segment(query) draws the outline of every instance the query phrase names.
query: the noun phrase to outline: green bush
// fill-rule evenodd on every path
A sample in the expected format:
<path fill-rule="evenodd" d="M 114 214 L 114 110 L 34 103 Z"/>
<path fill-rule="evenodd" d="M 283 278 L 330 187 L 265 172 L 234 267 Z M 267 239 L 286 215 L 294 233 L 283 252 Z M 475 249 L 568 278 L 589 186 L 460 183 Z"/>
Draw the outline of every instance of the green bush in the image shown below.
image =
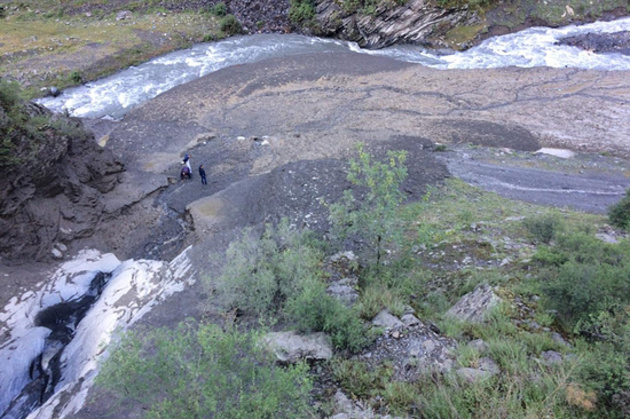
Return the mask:
<path fill-rule="evenodd" d="M 619 228 L 627 230 L 630 229 L 630 189 L 628 189 L 624 198 L 620 201 L 609 208 L 608 213 L 610 224 Z"/>
<path fill-rule="evenodd" d="M 219 17 L 223 17 L 227 15 L 227 7 L 225 3 L 224 2 L 220 2 L 216 4 L 210 9 L 211 14 L 212 14 Z"/>
<path fill-rule="evenodd" d="M 310 21 L 314 18 L 315 14 L 315 2 L 312 0 L 290 0 L 290 6 L 288 14 L 290 20 L 293 24 L 297 25 L 301 25 L 306 23 Z"/>
<path fill-rule="evenodd" d="M 222 18 L 219 24 L 220 30 L 228 36 L 238 34 L 242 32 L 242 28 L 241 24 L 235 16 L 231 14 L 229 14 Z"/>
<path fill-rule="evenodd" d="M 257 335 L 237 329 L 224 332 L 217 326 L 182 323 L 175 330 L 159 329 L 144 333 L 128 333 L 116 345 L 97 378 L 97 385 L 110 390 L 123 401 L 131 399 L 148 408 L 145 416 L 155 418 L 275 418 L 310 417 L 313 413 L 309 405 L 309 395 L 312 385 L 306 364 L 299 364 L 284 368 L 277 365 L 274 359 L 257 344 Z"/>
<path fill-rule="evenodd" d="M 627 241 L 617 244 L 610 244 L 583 233 L 574 234 L 559 236 L 557 246 L 543 249 L 544 257 L 537 259 L 554 262 L 543 275 L 543 290 L 548 298 L 548 304 L 557 311 L 560 319 L 569 329 L 578 328 L 574 331 L 596 328 L 593 324 L 601 313 L 621 313 L 630 302 L 630 245 Z"/>
<path fill-rule="evenodd" d="M 276 228 L 268 224 L 262 238 L 254 237 L 252 230 L 246 230 L 240 240 L 230 244 L 226 254 L 226 259 L 223 271 L 217 282 L 218 289 L 223 292 L 226 297 L 228 305 L 262 317 L 281 313 L 285 302 L 289 298 L 293 298 L 301 292 L 304 285 L 314 282 L 321 273 L 319 266 L 323 256 L 321 252 L 309 243 L 310 238 L 308 233 L 291 229 L 287 220 L 283 220 Z"/>
<path fill-rule="evenodd" d="M 530 235 L 532 237 L 538 242 L 548 244 L 554 239 L 562 228 L 561 222 L 557 216 L 551 215 L 540 217 L 528 218 L 523 221 L 523 225 Z"/>

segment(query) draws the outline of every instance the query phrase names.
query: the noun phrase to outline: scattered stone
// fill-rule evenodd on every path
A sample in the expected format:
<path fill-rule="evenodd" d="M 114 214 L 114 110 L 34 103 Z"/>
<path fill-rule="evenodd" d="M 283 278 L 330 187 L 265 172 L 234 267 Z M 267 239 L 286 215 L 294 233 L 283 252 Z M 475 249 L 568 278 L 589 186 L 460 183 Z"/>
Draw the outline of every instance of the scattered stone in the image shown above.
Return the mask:
<path fill-rule="evenodd" d="M 60 90 L 56 87 L 55 86 L 51 86 L 48 90 L 48 93 L 50 96 L 57 97 L 61 94 Z"/>
<path fill-rule="evenodd" d="M 489 345 L 484 341 L 481 339 L 476 339 L 468 343 L 468 346 L 472 348 L 477 350 L 479 353 L 483 353 L 487 351 L 489 349 Z"/>
<path fill-rule="evenodd" d="M 595 237 L 606 243 L 615 244 L 619 243 L 619 241 L 615 236 L 605 233 L 597 233 L 596 232 Z"/>
<path fill-rule="evenodd" d="M 56 259 L 62 259 L 63 257 L 63 255 L 61 251 L 56 248 L 53 248 L 51 252 L 53 257 Z"/>
<path fill-rule="evenodd" d="M 477 287 L 474 291 L 463 296 L 452 308 L 447 311 L 446 315 L 466 322 L 479 323 L 483 321 L 486 314 L 489 310 L 498 304 L 501 300 L 494 292 L 492 288 L 488 285 L 482 285 Z"/>
<path fill-rule="evenodd" d="M 119 21 L 127 19 L 131 19 L 132 17 L 133 16 L 131 11 L 127 10 L 121 10 L 123 11 L 119 11 L 116 15 L 116 20 Z"/>
<path fill-rule="evenodd" d="M 569 347 L 571 346 L 560 334 L 556 332 L 552 332 L 551 334 L 551 338 L 553 342 L 560 346 Z"/>
<path fill-rule="evenodd" d="M 475 383 L 480 381 L 485 380 L 493 376 L 492 372 L 484 371 L 480 369 L 468 368 L 461 368 L 456 370 L 456 374 L 461 378 L 471 383 Z"/>
<path fill-rule="evenodd" d="M 386 310 L 384 310 L 377 314 L 372 321 L 372 324 L 377 327 L 381 327 L 387 330 L 391 330 L 401 328 L 405 325 L 396 317 L 391 314 Z"/>
<path fill-rule="evenodd" d="M 545 351 L 541 352 L 541 355 L 545 364 L 550 365 L 552 365 L 562 363 L 563 359 L 563 356 L 559 352 L 551 350 L 547 351 Z"/>
<path fill-rule="evenodd" d="M 408 327 L 417 326 L 422 324 L 420 320 L 415 316 L 412 314 L 406 314 L 401 317 L 401 319 L 402 323 L 406 326 Z"/>
<path fill-rule="evenodd" d="M 308 335 L 299 335 L 292 331 L 287 332 L 276 332 L 267 334 L 263 339 L 265 345 L 274 352 L 278 361 L 284 363 L 296 363 L 301 360 L 327 360 L 332 358 L 333 353 L 328 336 L 321 332 Z"/>
<path fill-rule="evenodd" d="M 564 149 L 546 148 L 542 148 L 535 152 L 535 154 L 544 154 L 566 159 L 573 158 L 576 154 L 572 151 Z"/>
<path fill-rule="evenodd" d="M 333 282 L 327 289 L 327 293 L 337 299 L 345 305 L 350 306 L 354 304 L 359 298 L 359 294 L 356 288 L 358 282 L 356 278 L 344 278 L 340 280 Z"/>
<path fill-rule="evenodd" d="M 60 242 L 58 242 L 55 244 L 55 248 L 62 252 L 66 252 L 68 250 L 67 247 L 67 246 Z"/>
<path fill-rule="evenodd" d="M 391 336 L 395 339 L 399 339 L 401 336 L 401 335 L 400 331 L 396 330 L 392 332 Z"/>
<path fill-rule="evenodd" d="M 488 357 L 483 357 L 479 359 L 479 368 L 483 371 L 489 372 L 493 374 L 493 375 L 498 374 L 500 373 L 500 369 L 496 362 L 492 359 Z"/>

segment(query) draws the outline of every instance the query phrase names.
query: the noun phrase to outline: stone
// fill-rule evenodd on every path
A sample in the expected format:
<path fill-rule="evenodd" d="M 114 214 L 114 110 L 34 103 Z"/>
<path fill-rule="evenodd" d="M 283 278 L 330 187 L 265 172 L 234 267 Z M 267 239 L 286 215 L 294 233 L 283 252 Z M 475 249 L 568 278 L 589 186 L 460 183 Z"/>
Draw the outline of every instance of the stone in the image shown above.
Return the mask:
<path fill-rule="evenodd" d="M 556 332 L 552 332 L 551 334 L 551 338 L 553 342 L 560 346 L 569 347 L 571 346 L 560 334 Z"/>
<path fill-rule="evenodd" d="M 558 364 L 563 362 L 563 359 L 562 354 L 556 351 L 550 350 L 549 351 L 545 351 L 541 352 L 541 355 L 545 364 L 550 365 Z"/>
<path fill-rule="evenodd" d="M 500 369 L 497 363 L 492 359 L 488 357 L 483 357 L 478 360 L 480 370 L 489 372 L 493 374 L 498 374 L 500 373 Z"/>
<path fill-rule="evenodd" d="M 573 158 L 576 154 L 572 151 L 564 149 L 546 148 L 542 148 L 535 152 L 535 154 L 544 154 L 553 156 L 566 159 Z"/>
<path fill-rule="evenodd" d="M 123 11 L 119 11 L 116 15 L 116 20 L 118 21 L 132 18 L 132 12 L 128 10 L 121 10 Z"/>
<path fill-rule="evenodd" d="M 399 319 L 391 314 L 387 310 L 383 310 L 372 319 L 372 324 L 377 327 L 381 327 L 387 330 L 391 330 L 404 327 L 404 325 Z"/>
<path fill-rule="evenodd" d="M 56 259 L 62 259 L 63 257 L 63 253 L 59 250 L 57 248 L 53 248 L 51 252 L 53 257 Z"/>
<path fill-rule="evenodd" d="M 278 361 L 284 363 L 296 363 L 302 360 L 327 360 L 332 358 L 333 352 L 328 336 L 322 332 L 306 335 L 299 335 L 292 331 L 287 332 L 274 332 L 268 334 L 262 339 L 266 346 L 273 351 Z"/>
<path fill-rule="evenodd" d="M 461 378 L 468 382 L 473 383 L 488 379 L 494 375 L 490 371 L 484 371 L 480 369 L 468 368 L 461 368 L 456 370 L 456 374 Z"/>
<path fill-rule="evenodd" d="M 446 315 L 459 320 L 472 323 L 482 323 L 487 312 L 498 304 L 501 300 L 494 292 L 492 288 L 488 285 L 481 285 L 471 292 L 465 295 L 452 307 L 447 311 Z"/>
<path fill-rule="evenodd" d="M 345 278 L 332 284 L 327 288 L 327 293 L 346 305 L 349 306 L 353 305 L 359 297 L 359 293 L 354 286 L 350 285 L 348 278 Z"/>
<path fill-rule="evenodd" d="M 412 314 L 406 314 L 401 317 L 402 322 L 405 326 L 410 327 L 415 326 L 422 325 L 421 321 L 415 316 Z"/>
<path fill-rule="evenodd" d="M 489 345 L 484 341 L 481 339 L 476 339 L 468 343 L 468 346 L 475 349 L 480 353 L 484 353 L 485 352 L 489 349 Z"/>

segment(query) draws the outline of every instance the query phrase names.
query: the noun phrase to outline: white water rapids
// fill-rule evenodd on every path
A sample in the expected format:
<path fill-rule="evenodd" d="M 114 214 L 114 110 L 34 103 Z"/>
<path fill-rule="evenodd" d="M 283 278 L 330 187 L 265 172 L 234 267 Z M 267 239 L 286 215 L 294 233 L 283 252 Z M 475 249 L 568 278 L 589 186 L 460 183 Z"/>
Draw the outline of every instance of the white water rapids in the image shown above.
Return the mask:
<path fill-rule="evenodd" d="M 131 109 L 174 87 L 229 66 L 255 62 L 274 57 L 296 55 L 309 53 L 350 51 L 366 54 L 387 56 L 402 61 L 417 63 L 438 69 L 470 69 L 506 67 L 510 66 L 594 69 L 611 71 L 620 70 L 630 70 L 630 57 L 619 54 L 597 54 L 574 47 L 557 45 L 557 41 L 563 38 L 590 33 L 611 33 L 630 30 L 630 17 L 610 22 L 599 22 L 578 26 L 574 25 L 556 29 L 537 27 L 516 33 L 488 39 L 478 46 L 463 52 L 456 52 L 449 55 L 438 55 L 428 50 L 414 46 L 399 46 L 376 50 L 363 50 L 354 43 L 296 35 L 256 35 L 230 38 L 219 42 L 199 44 L 189 49 L 172 52 L 136 67 L 132 67 L 108 77 L 79 87 L 68 89 L 56 98 L 49 97 L 39 100 L 44 106 L 56 111 L 68 110 L 73 116 L 92 118 L 121 118 Z"/>

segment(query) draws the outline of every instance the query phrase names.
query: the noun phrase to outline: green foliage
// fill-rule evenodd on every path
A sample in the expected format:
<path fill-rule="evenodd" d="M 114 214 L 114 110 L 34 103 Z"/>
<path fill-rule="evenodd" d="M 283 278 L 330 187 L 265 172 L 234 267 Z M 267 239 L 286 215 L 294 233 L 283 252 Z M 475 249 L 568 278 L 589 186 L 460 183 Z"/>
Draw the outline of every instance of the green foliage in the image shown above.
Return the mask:
<path fill-rule="evenodd" d="M 539 217 L 533 217 L 527 218 L 523 221 L 523 225 L 530 235 L 532 237 L 538 242 L 548 244 L 555 238 L 560 230 L 562 230 L 562 224 L 559 218 L 553 215 L 546 215 Z"/>
<path fill-rule="evenodd" d="M 375 264 L 378 268 L 383 261 L 383 255 L 388 247 L 394 247 L 401 242 L 404 230 L 402 223 L 397 214 L 398 208 L 405 198 L 400 189 L 401 184 L 407 176 L 407 171 L 404 163 L 407 153 L 403 151 L 394 152 L 388 150 L 388 160 L 384 162 L 373 161 L 372 156 L 364 150 L 364 144 L 357 144 L 358 160 L 351 159 L 348 180 L 356 187 L 364 189 L 365 194 L 360 201 L 356 199 L 353 190 L 346 190 L 343 198 L 340 202 L 330 205 L 330 218 L 332 225 L 332 236 L 343 240 L 349 236 L 355 236 L 364 240 L 368 244 L 364 249 L 369 257 L 375 257 Z"/>
<path fill-rule="evenodd" d="M 332 364 L 332 369 L 334 377 L 338 381 L 345 392 L 359 398 L 366 398 L 373 395 L 385 387 L 386 383 L 392 374 L 392 368 L 386 365 L 382 365 L 374 370 L 370 370 L 365 363 L 354 360 L 335 360 Z"/>
<path fill-rule="evenodd" d="M 241 24 L 236 17 L 232 14 L 228 14 L 221 19 L 219 23 L 220 30 L 228 36 L 238 34 L 242 32 L 242 28 Z"/>
<path fill-rule="evenodd" d="M 630 301 L 630 245 L 627 241 L 619 244 L 610 244 L 583 233 L 574 233 L 559 237 L 557 246 L 545 249 L 541 260 L 554 263 L 544 274 L 543 290 L 548 298 L 548 302 L 558 313 L 559 319 L 570 329 L 577 327 L 576 331 L 585 330 L 586 325 L 594 323 L 601 312 L 619 313 Z"/>
<path fill-rule="evenodd" d="M 218 17 L 223 17 L 227 15 L 227 7 L 225 3 L 223 2 L 218 2 L 218 3 L 211 7 L 210 9 L 210 13 Z"/>
<path fill-rule="evenodd" d="M 69 76 L 70 80 L 71 81 L 76 84 L 82 84 L 83 82 L 83 77 L 80 72 L 76 71 L 72 71 Z"/>
<path fill-rule="evenodd" d="M 268 224 L 262 238 L 254 237 L 252 230 L 246 230 L 239 241 L 231 243 L 226 254 L 226 262 L 222 274 L 218 280 L 218 288 L 226 295 L 228 304 L 250 313 L 262 316 L 277 314 L 277 310 L 281 309 L 287 298 L 294 298 L 302 289 L 303 285 L 313 283 L 320 273 L 319 266 L 323 255 L 315 248 L 308 244 L 309 238 L 307 234 L 290 228 L 287 220 L 283 220 L 276 228 Z"/>
<path fill-rule="evenodd" d="M 147 407 L 146 416 L 154 418 L 205 418 L 209 417 L 236 418 L 305 417 L 312 413 L 309 404 L 309 392 L 312 387 L 307 365 L 301 364 L 282 368 L 275 363 L 273 358 L 257 345 L 257 335 L 235 329 L 224 332 L 218 326 L 183 323 L 174 330 L 163 328 L 144 333 L 129 333 L 122 337 L 105 363 L 97 379 L 97 384 L 117 394 L 121 400 L 131 399 Z"/>
<path fill-rule="evenodd" d="M 610 207 L 608 211 L 609 220 L 612 225 L 625 230 L 630 230 L 630 189 L 628 189 L 625 196 L 622 200 L 615 204 Z"/>
<path fill-rule="evenodd" d="M 308 23 L 314 18 L 315 14 L 315 4 L 314 0 L 290 0 L 290 6 L 288 14 L 290 20 L 293 24 L 298 25 L 303 25 Z"/>

